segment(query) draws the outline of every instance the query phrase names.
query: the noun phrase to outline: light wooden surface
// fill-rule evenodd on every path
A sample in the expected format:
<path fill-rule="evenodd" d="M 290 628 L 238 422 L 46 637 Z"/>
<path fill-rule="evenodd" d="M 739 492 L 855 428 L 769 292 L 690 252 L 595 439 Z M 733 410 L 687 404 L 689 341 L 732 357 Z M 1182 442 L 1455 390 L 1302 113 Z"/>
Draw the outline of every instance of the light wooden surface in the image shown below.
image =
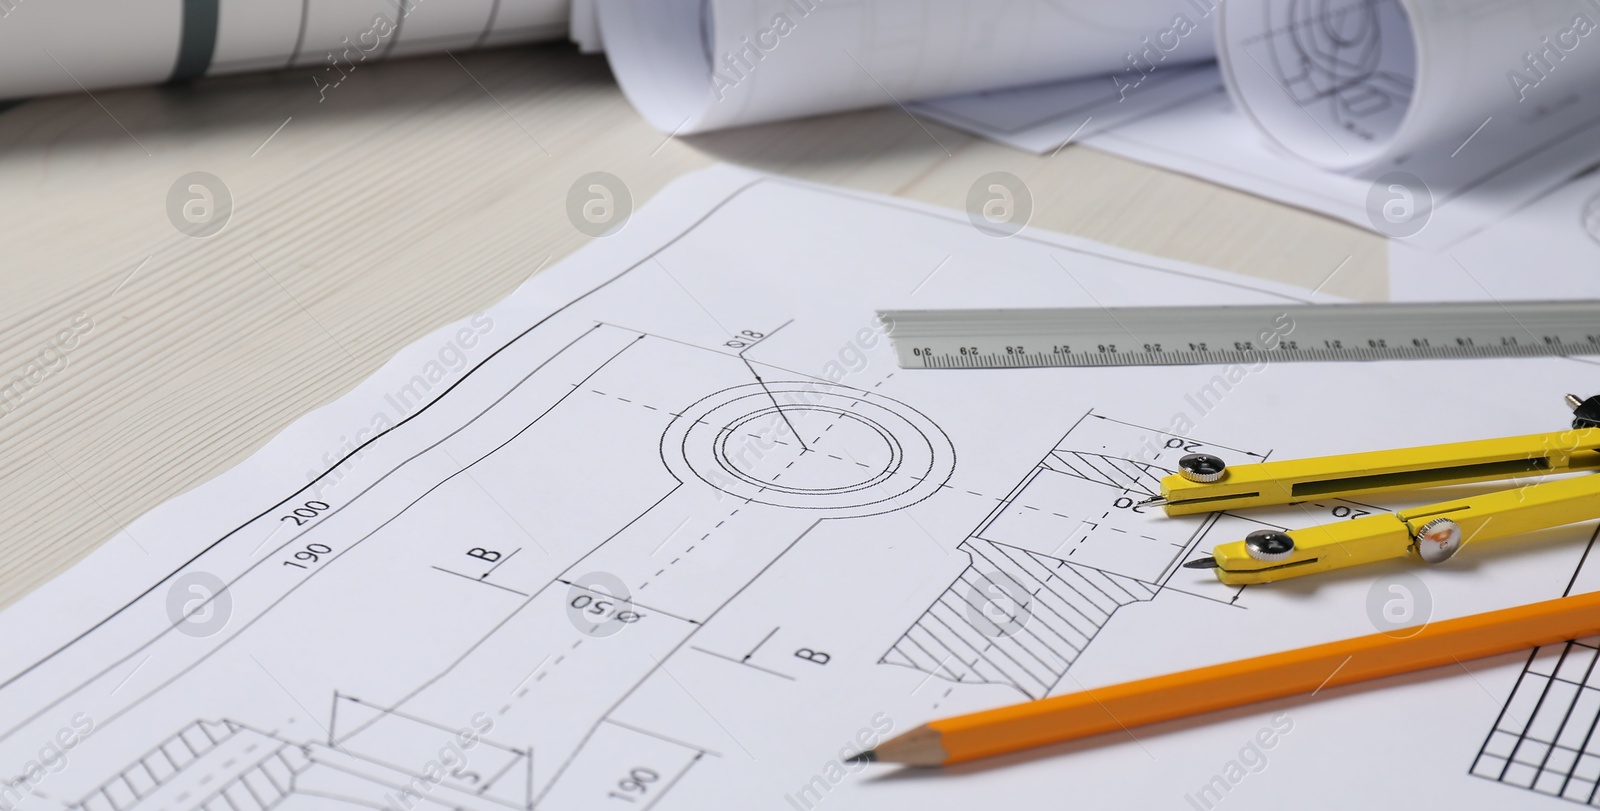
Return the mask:
<path fill-rule="evenodd" d="M 155 88 L 43 98 L 0 113 L 0 387 L 17 377 L 61 330 L 92 321 L 92 329 L 0 413 L 0 605 L 8 605 L 87 554 L 145 511 L 238 463 L 303 413 L 338 397 L 421 334 L 487 306 L 588 240 L 567 222 L 563 199 L 573 179 L 595 169 L 619 175 L 641 204 L 675 176 L 720 161 L 959 208 L 977 176 L 1001 168 L 1024 178 L 1036 198 L 1033 227 L 1064 231 L 1143 251 L 1373 300 L 1387 296 L 1386 253 L 1381 239 L 1342 223 L 1083 148 L 1069 147 L 1053 157 L 1031 156 L 912 118 L 896 107 L 681 139 L 669 138 L 645 125 L 622 99 L 601 57 L 582 57 L 561 45 L 362 66 L 322 101 L 304 71 L 216 80 L 185 88 Z M 222 233 L 201 241 L 178 233 L 167 217 L 166 193 L 179 176 L 198 169 L 219 176 L 232 192 L 235 213 Z"/>

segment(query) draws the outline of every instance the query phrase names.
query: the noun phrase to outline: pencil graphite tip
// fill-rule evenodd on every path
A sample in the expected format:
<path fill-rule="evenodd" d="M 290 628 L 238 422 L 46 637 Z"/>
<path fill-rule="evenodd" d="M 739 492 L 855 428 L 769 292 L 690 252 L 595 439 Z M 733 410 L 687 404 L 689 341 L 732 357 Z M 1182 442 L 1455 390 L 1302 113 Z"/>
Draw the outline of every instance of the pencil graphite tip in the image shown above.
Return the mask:
<path fill-rule="evenodd" d="M 872 763 L 877 762 L 878 758 L 875 750 L 868 750 L 849 756 L 844 761 L 848 763 Z"/>
<path fill-rule="evenodd" d="M 1207 556 L 1184 563 L 1182 567 L 1192 569 L 1215 569 L 1220 567 L 1214 556 Z"/>
<path fill-rule="evenodd" d="M 1164 496 L 1156 495 L 1138 502 L 1138 506 L 1159 506 L 1164 505 L 1168 502 Z"/>

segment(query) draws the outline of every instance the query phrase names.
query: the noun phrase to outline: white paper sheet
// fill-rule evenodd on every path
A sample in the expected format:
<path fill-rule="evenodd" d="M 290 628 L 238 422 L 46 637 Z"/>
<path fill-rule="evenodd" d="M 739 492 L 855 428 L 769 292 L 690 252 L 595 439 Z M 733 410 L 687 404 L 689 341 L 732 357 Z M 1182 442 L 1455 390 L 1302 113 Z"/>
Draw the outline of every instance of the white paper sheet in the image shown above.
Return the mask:
<path fill-rule="evenodd" d="M 999 6 L 967 0 L 880 0 L 868 3 L 842 3 L 826 0 L 597 0 L 607 52 L 622 89 L 647 120 L 664 131 L 686 133 L 1059 79 L 1116 73 L 1132 84 L 1152 66 L 1209 60 L 1214 55 L 1213 0 L 1126 0 L 1122 2 L 1012 0 Z"/>
<path fill-rule="evenodd" d="M 1390 291 L 1393 300 L 1509 300 L 1600 299 L 1600 171 L 1575 180 L 1445 253 L 1426 252 L 1400 242 L 1392 242 L 1389 249 Z"/>
<path fill-rule="evenodd" d="M 1214 62 L 1165 66 L 1139 78 L 1138 82 L 1121 85 L 1104 76 L 1016 88 L 1004 88 L 907 104 L 915 115 L 939 121 L 1005 144 L 1041 154 L 1054 153 L 1067 143 L 1086 143 L 1101 133 L 1111 132 L 1141 119 L 1154 117 L 1156 132 L 1173 131 L 1173 137 L 1187 144 L 1196 140 L 1192 134 L 1166 122 L 1174 109 L 1224 90 Z M 1246 127 L 1239 127 L 1225 138 L 1255 140 L 1258 136 Z"/>
<path fill-rule="evenodd" d="M 395 56 L 558 38 L 567 32 L 567 0 L 313 0 L 267 3 L 256 0 L 84 0 L 67 3 L 44 0 L 0 0 L 0 99 L 160 82 L 176 79 L 283 68 L 308 68 L 320 89 L 336 83 L 361 64 Z"/>
<path fill-rule="evenodd" d="M 1568 96 L 1559 107 L 1540 109 L 1534 117 L 1501 116 L 1466 142 L 1352 173 L 1325 171 L 1275 146 L 1239 111 L 1216 68 L 1196 66 L 1120 100 L 1104 78 L 911 104 L 912 112 L 1033 152 L 1050 153 L 1069 140 L 1331 216 L 1429 250 L 1442 250 L 1495 223 L 1600 160 L 1600 83 Z M 1403 202 L 1406 210 L 1385 209 Z"/>
<path fill-rule="evenodd" d="M 0 617 L 0 802 L 31 809 L 338 808 L 750 809 L 1074 807 L 1553 807 L 1525 785 L 1590 792 L 1593 756 L 1517 742 L 1554 739 L 1582 750 L 1595 688 L 1572 688 L 1538 703 L 1543 676 L 1595 652 L 1513 657 L 1123 734 L 941 775 L 839 763 L 841 755 L 934 717 L 1367 632 L 1385 615 L 1440 618 L 1551 597 L 1600 584 L 1584 561 L 1593 524 L 1466 550 L 1446 567 L 1388 566 L 1270 587 L 1235 589 L 1176 564 L 1260 525 L 1304 526 L 1379 508 L 1335 499 L 1251 515 L 1165 519 L 1132 506 L 1183 451 L 1204 448 L 1238 461 L 1557 429 L 1567 419 L 1559 400 L 1582 367 L 1556 359 L 972 372 L 899 371 L 872 315 L 878 307 L 1296 302 L 1294 291 L 1034 230 L 996 240 L 957 212 L 718 168 L 676 182 L 616 234 L 591 244 L 486 312 L 420 340 L 350 394 L 300 421 L 238 468 L 130 523 L 125 533 Z M 1468 397 L 1424 397 L 1485 379 Z"/>

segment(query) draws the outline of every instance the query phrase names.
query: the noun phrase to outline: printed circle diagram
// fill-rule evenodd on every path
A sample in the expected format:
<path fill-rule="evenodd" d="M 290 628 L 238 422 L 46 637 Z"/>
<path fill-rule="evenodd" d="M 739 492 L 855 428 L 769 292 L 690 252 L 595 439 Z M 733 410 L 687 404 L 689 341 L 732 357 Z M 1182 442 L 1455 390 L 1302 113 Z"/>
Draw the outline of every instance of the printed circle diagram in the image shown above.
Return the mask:
<path fill-rule="evenodd" d="M 745 384 L 718 391 L 685 408 L 666 429 L 661 440 L 662 458 L 676 477 L 685 482 L 697 479 L 723 492 L 748 501 L 781 508 L 823 510 L 841 518 L 873 515 L 910 506 L 935 493 L 953 474 L 955 453 L 946 434 L 921 412 L 897 400 L 854 388 L 819 382 L 779 381 Z"/>

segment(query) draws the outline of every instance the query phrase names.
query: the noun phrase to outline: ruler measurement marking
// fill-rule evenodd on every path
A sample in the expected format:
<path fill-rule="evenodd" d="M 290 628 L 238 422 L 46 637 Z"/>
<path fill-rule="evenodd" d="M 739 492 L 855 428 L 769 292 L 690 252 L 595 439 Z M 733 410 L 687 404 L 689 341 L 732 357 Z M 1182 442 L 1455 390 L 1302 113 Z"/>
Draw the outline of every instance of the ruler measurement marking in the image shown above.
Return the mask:
<path fill-rule="evenodd" d="M 1253 307 L 1128 308 L 1119 310 L 917 311 L 882 314 L 894 327 L 890 335 L 902 368 L 1004 368 L 1248 364 L 1270 361 L 1294 362 L 1600 355 L 1600 301 L 1465 303 Z M 1137 329 L 1142 341 L 1128 345 L 1123 324 Z M 1035 349 L 1041 341 L 1058 351 Z"/>
<path fill-rule="evenodd" d="M 1320 350 L 1278 350 L 1187 352 L 1158 352 L 1132 351 L 1002 355 L 997 353 L 961 354 L 955 352 L 916 356 L 913 364 L 926 368 L 1003 368 L 1070 366 L 1186 365 L 1253 363 L 1260 360 L 1283 360 L 1305 362 L 1362 360 L 1521 357 L 1600 354 L 1600 346 L 1588 344 L 1560 344 L 1556 345 L 1527 345 L 1415 348 L 1411 347 L 1326 349 Z"/>

